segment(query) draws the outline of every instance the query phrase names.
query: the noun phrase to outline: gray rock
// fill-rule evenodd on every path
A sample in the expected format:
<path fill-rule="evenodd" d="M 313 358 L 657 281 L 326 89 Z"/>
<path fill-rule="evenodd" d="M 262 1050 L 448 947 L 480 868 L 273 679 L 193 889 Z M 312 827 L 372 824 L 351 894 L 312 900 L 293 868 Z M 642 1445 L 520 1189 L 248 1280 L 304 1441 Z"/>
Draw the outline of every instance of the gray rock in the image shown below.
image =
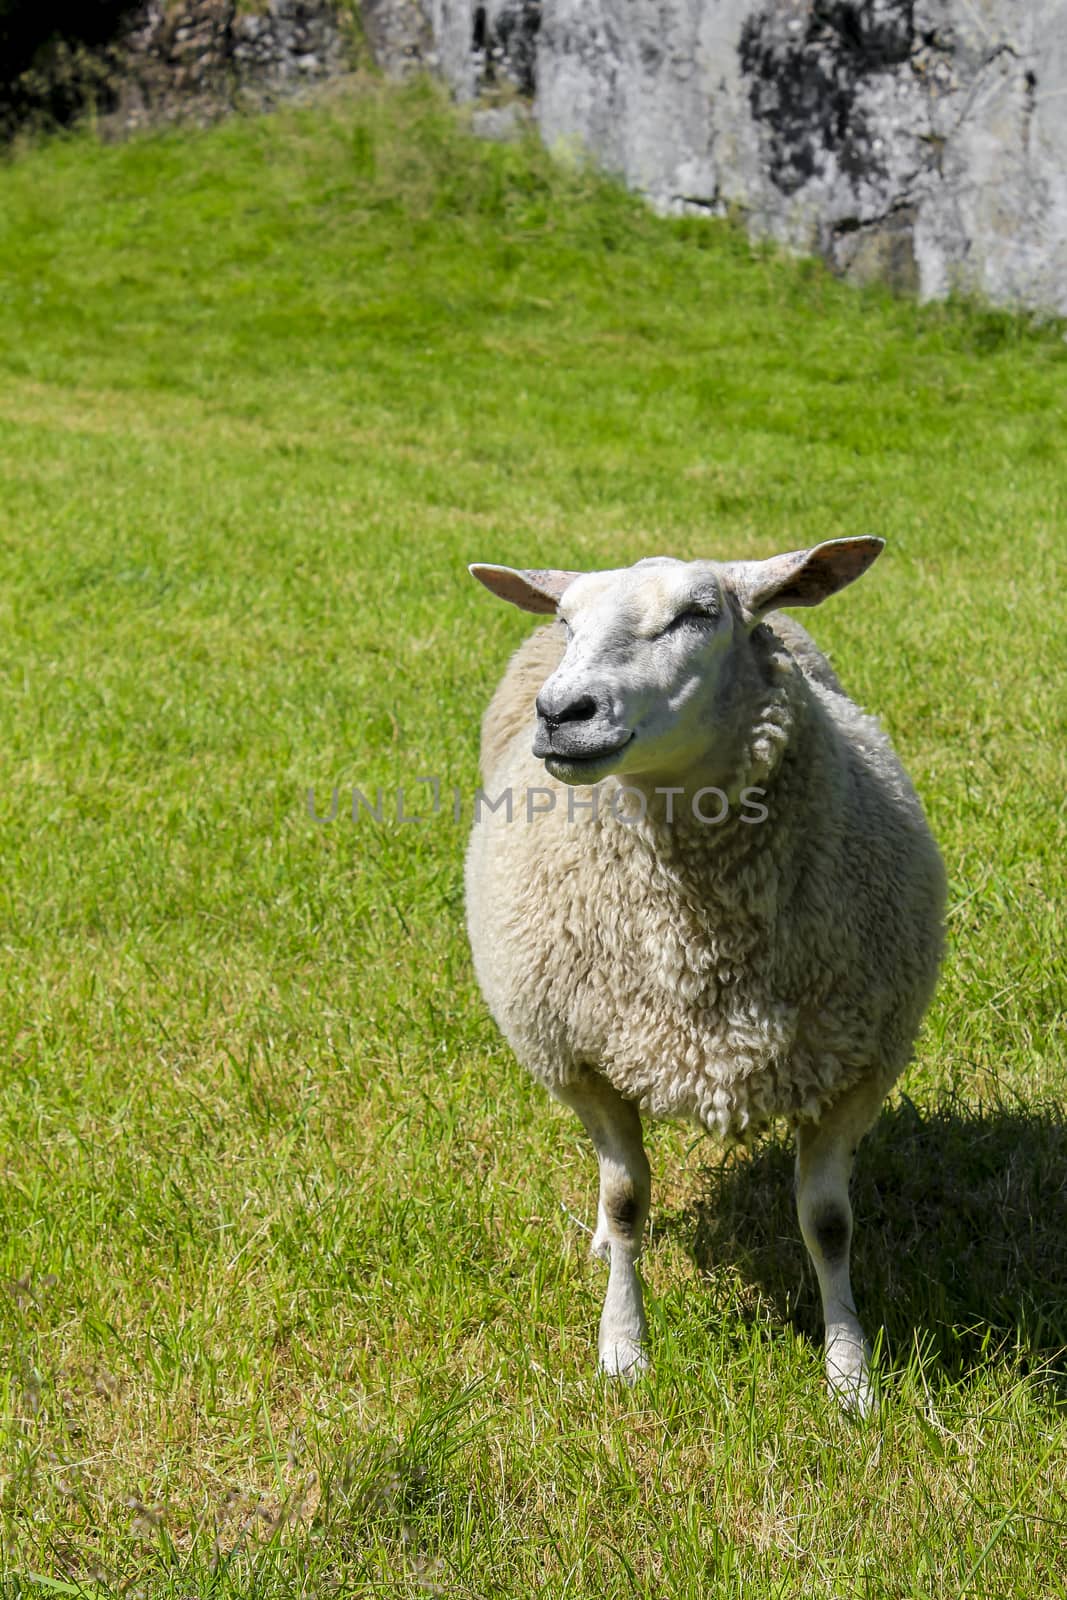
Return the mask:
<path fill-rule="evenodd" d="M 886 280 L 930 298 L 962 290 L 1004 304 L 1067 313 L 1067 0 L 484 0 L 361 0 L 363 28 L 377 60 L 392 75 L 429 67 L 444 77 L 460 101 L 515 92 L 532 103 L 545 142 L 585 151 L 664 212 L 742 215 L 752 233 L 822 257 L 854 281 Z M 195 104 L 222 110 L 238 95 L 269 98 L 344 71 L 348 60 L 336 0 L 271 0 L 256 13 L 238 12 L 235 0 L 145 0 L 129 26 L 131 68 L 121 115 L 131 124 Z M 520 114 L 491 107 L 475 111 L 472 125 L 486 137 L 512 137 Z"/>
<path fill-rule="evenodd" d="M 843 275 L 862 282 L 881 277 L 929 298 L 964 290 L 1000 303 L 1067 313 L 1067 0 L 572 0 L 474 5 L 468 0 L 424 0 L 434 63 L 463 100 L 502 79 L 535 96 L 536 117 L 546 143 L 583 150 L 666 213 L 742 214 L 752 233 L 825 258 Z"/>
<path fill-rule="evenodd" d="M 518 103 L 513 102 L 505 106 L 481 108 L 471 114 L 471 130 L 476 137 L 495 142 L 513 142 L 519 139 L 530 120 L 528 115 Z"/>
<path fill-rule="evenodd" d="M 179 11 L 156 0 L 146 0 L 130 18 L 123 46 L 124 62 L 118 108 L 110 120 L 125 128 L 166 120 L 211 120 L 238 104 L 252 106 L 270 104 L 279 94 L 298 94 L 307 86 L 348 69 L 348 47 L 334 0 L 270 0 L 264 12 L 238 12 L 234 0 L 186 0 Z"/>
<path fill-rule="evenodd" d="M 471 18 L 464 16 L 463 41 L 454 61 L 450 58 L 446 67 L 439 46 L 447 31 L 447 0 L 363 0 L 360 8 L 363 28 L 376 62 L 391 77 L 403 77 L 421 66 L 439 67 L 452 82 L 458 70 L 460 55 L 471 56 Z"/>
<path fill-rule="evenodd" d="M 437 69 L 460 101 L 470 101 L 483 92 L 508 85 L 527 97 L 534 95 L 538 36 L 543 0 L 489 0 L 477 6 L 470 0 L 362 0 L 361 13 L 364 29 L 377 63 L 390 75 L 403 75 L 419 65 Z"/>
<path fill-rule="evenodd" d="M 839 271 L 862 282 L 881 276 L 930 298 L 963 289 L 1002 303 L 1067 312 L 1067 0 L 819 0 L 546 0 L 537 56 L 538 120 L 547 143 L 581 146 L 666 213 L 696 208 L 743 213 L 752 231 L 800 250 L 821 252 Z"/>

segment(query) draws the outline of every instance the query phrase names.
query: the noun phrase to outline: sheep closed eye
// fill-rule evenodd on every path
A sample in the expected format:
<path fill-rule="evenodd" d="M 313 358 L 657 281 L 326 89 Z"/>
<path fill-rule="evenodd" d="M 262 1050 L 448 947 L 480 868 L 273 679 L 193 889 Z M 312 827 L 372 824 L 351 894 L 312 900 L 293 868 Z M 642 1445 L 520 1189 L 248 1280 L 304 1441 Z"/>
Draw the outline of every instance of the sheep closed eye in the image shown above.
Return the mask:
<path fill-rule="evenodd" d="M 663 637 L 680 632 L 692 627 L 703 627 L 712 623 L 715 619 L 711 613 L 703 609 L 690 607 L 676 615 L 656 637 Z"/>

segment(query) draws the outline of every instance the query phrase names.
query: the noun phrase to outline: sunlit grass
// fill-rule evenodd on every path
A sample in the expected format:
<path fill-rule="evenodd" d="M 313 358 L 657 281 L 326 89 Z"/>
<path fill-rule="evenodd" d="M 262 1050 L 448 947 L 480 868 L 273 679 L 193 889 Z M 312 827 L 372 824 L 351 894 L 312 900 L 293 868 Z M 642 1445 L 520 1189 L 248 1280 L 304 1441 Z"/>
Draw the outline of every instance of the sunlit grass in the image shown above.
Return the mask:
<path fill-rule="evenodd" d="M 103 148 L 80 138 L 26 151 L 0 173 L 0 807 L 3 1453 L 0 1462 L 3 1580 L 13 1594 L 621 1596 L 1045 1596 L 1064 1587 L 1067 1298 L 1064 913 L 1067 350 L 1060 333 L 966 307 L 920 309 L 755 250 L 726 226 L 655 221 L 622 193 L 531 148 L 478 146 L 432 92 L 361 87 L 325 107 Z M 848 686 L 888 724 L 919 785 L 952 875 L 949 960 L 915 1065 L 860 1158 L 856 1274 L 861 1310 L 882 1344 L 883 1408 L 866 1428 L 837 1416 L 822 1394 L 815 1297 L 792 1216 L 786 1142 L 728 1154 L 685 1129 L 653 1129 L 654 1210 L 646 1267 L 656 1367 L 633 1392 L 607 1389 L 592 1374 L 603 1269 L 586 1259 L 594 1164 L 579 1131 L 518 1071 L 476 995 L 462 927 L 461 864 L 482 707 L 525 623 L 468 580 L 468 560 L 603 567 L 657 552 L 752 556 L 862 530 L 889 541 L 873 574 L 811 620 Z M 423 825 L 310 820 L 305 795 L 418 789 L 434 774 L 447 805 Z"/>

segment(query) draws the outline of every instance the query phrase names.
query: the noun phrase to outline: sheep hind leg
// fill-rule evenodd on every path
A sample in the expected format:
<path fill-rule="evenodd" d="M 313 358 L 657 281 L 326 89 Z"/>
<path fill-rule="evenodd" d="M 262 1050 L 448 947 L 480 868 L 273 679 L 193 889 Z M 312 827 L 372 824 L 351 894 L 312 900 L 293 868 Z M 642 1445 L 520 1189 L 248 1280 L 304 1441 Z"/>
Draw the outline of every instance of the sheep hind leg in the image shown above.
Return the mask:
<path fill-rule="evenodd" d="M 858 1319 L 850 1281 L 850 1253 L 852 1234 L 852 1211 L 849 1198 L 849 1182 L 857 1146 L 877 1116 L 884 1095 L 878 1083 L 868 1081 L 851 1090 L 815 1124 L 801 1124 L 797 1133 L 796 1185 L 798 1214 L 802 1234 L 817 1275 L 824 1316 L 828 1386 L 845 1408 L 865 1415 L 874 1405 L 868 1344 Z"/>
<path fill-rule="evenodd" d="M 598 1344 L 600 1367 L 605 1374 L 633 1381 L 648 1365 L 644 1349 L 646 1327 L 641 1286 L 636 1267 L 650 1204 L 650 1168 L 644 1149 L 639 1111 L 603 1079 L 591 1075 L 556 1091 L 557 1097 L 577 1114 L 594 1145 L 599 1165 L 598 1221 L 592 1252 L 609 1260 L 608 1286 L 600 1324 Z"/>

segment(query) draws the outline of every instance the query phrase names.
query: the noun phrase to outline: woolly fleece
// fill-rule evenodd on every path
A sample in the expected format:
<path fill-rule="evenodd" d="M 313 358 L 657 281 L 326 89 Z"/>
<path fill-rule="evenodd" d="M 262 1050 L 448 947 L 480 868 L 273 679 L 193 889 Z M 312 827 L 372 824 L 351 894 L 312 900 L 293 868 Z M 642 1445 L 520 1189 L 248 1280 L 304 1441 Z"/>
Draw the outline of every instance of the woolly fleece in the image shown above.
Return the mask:
<path fill-rule="evenodd" d="M 774 612 L 748 636 L 758 682 L 742 759 L 729 792 L 761 787 L 767 820 L 747 823 L 736 803 L 720 826 L 700 824 L 683 807 L 672 820 L 619 821 L 609 805 L 618 780 L 604 780 L 596 816 L 581 805 L 591 794 L 554 781 L 531 752 L 535 696 L 562 657 L 565 641 L 558 623 L 538 629 L 515 654 L 485 715 L 482 733 L 482 778 L 490 799 L 512 790 L 512 820 L 484 808 L 472 831 L 466 861 L 468 928 L 478 980 L 492 1012 L 519 1060 L 551 1090 L 595 1070 L 650 1116 L 690 1119 L 725 1136 L 743 1138 L 775 1118 L 814 1122 L 847 1088 L 872 1075 L 885 1093 L 904 1068 L 934 986 L 942 949 L 945 875 L 915 792 L 881 727 L 846 698 L 831 668 L 799 623 Z"/>

